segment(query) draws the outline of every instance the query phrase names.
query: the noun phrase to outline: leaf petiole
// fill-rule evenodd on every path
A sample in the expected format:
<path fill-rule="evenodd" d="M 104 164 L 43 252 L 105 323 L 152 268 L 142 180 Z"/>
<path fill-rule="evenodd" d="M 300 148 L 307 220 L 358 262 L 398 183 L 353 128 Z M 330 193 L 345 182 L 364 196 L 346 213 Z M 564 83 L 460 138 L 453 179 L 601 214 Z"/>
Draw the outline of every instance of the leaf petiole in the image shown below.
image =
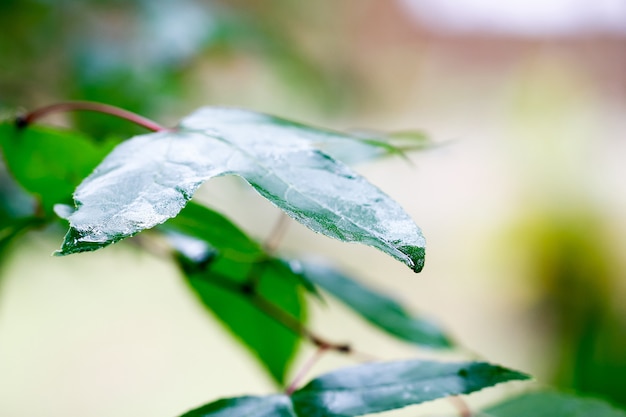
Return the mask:
<path fill-rule="evenodd" d="M 71 102 L 65 102 L 57 103 L 39 108 L 23 115 L 18 116 L 15 121 L 17 128 L 23 128 L 31 124 L 37 120 L 49 114 L 53 113 L 73 111 L 89 111 L 107 114 L 123 119 L 127 120 L 154 132 L 170 130 L 151 120 L 129 111 L 113 106 L 100 103 L 84 101 L 73 101 Z"/>

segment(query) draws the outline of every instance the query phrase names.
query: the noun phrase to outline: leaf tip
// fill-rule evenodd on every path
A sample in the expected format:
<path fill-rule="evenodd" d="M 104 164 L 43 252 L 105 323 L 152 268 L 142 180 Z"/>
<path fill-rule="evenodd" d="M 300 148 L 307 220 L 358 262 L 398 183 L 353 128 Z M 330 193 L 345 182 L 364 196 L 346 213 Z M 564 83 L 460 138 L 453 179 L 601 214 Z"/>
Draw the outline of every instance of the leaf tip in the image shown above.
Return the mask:
<path fill-rule="evenodd" d="M 108 236 L 106 240 L 96 240 L 88 238 L 89 233 L 85 233 L 71 226 L 70 227 L 64 238 L 61 248 L 54 252 L 52 256 L 64 256 L 78 253 L 95 251 L 118 241 L 124 238 L 126 236 L 116 237 L 112 237 Z"/>
<path fill-rule="evenodd" d="M 425 247 L 423 246 L 405 245 L 398 248 L 401 252 L 407 256 L 407 258 L 405 262 L 415 273 L 419 273 L 423 268 L 425 263 Z"/>

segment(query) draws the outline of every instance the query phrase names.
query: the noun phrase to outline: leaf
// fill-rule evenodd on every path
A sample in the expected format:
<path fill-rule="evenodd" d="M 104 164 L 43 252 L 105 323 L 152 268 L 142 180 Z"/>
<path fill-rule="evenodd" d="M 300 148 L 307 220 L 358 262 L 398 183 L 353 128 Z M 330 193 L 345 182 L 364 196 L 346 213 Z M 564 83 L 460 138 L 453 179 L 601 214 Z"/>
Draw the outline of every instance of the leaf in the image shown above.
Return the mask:
<path fill-rule="evenodd" d="M 377 248 L 403 262 L 417 272 L 423 267 L 425 242 L 420 230 L 396 202 L 344 165 L 315 148 L 316 143 L 339 139 L 354 140 L 351 136 L 306 127 L 302 125 L 262 114 L 236 109 L 203 108 L 183 120 L 177 130 L 137 136 L 119 145 L 77 189 L 75 195 L 77 211 L 69 216 L 70 228 L 59 254 L 64 255 L 103 247 L 161 223 L 177 215 L 201 183 L 213 177 L 230 174 L 242 176 L 261 194 L 292 217 L 313 230 L 343 241 L 363 243 Z"/>
<path fill-rule="evenodd" d="M 32 216 L 34 217 L 29 217 L 14 219 L 9 223 L 0 227 L 0 255 L 11 241 L 29 229 L 41 226 L 45 224 L 45 220 L 39 217 Z"/>
<path fill-rule="evenodd" d="M 350 165 L 383 158 L 391 156 L 399 156 L 407 159 L 407 152 L 424 150 L 435 146 L 423 132 L 413 131 L 407 131 L 395 132 L 386 134 L 377 132 L 361 131 L 350 131 L 355 140 L 348 140 L 342 139 L 330 140 L 320 144 L 320 149 L 334 158 L 342 161 Z"/>
<path fill-rule="evenodd" d="M 270 395 L 272 396 L 256 397 L 250 396 L 226 399 L 219 400 L 188 412 L 180 417 L 284 417 L 297 417 L 293 410 L 293 406 L 289 397 L 285 395 Z"/>
<path fill-rule="evenodd" d="M 233 335 L 246 345 L 265 367 L 275 381 L 280 384 L 284 383 L 286 372 L 299 346 L 300 336 L 273 318 L 268 316 L 252 303 L 252 299 L 246 292 L 245 285 L 251 268 L 259 268 L 256 293 L 299 322 L 303 322 L 305 318 L 304 303 L 299 292 L 299 282 L 285 278 L 277 264 L 262 265 L 237 262 L 223 258 L 217 258 L 204 273 L 194 272 L 186 274 L 189 283 L 205 306 L 231 331 Z"/>
<path fill-rule="evenodd" d="M 83 178 L 87 176 L 112 148 L 112 144 L 106 144 L 98 146 L 84 136 L 69 131 L 33 125 L 26 128 L 17 128 L 13 123 L 5 122 L 0 124 L 0 144 L 9 170 L 16 180 L 28 191 L 36 195 L 46 213 L 51 213 L 53 205 L 57 203 L 70 202 L 73 191 Z"/>
<path fill-rule="evenodd" d="M 175 234 L 168 233 L 169 240 L 176 239 L 175 248 L 183 253 L 187 259 L 192 261 L 195 265 L 188 264 L 187 267 L 196 268 L 204 262 L 212 260 L 218 253 L 232 260 L 245 263 L 249 269 L 250 263 L 262 260 L 273 264 L 275 268 L 280 268 L 285 278 L 299 283 L 310 293 L 319 297 L 318 289 L 308 280 L 304 279 L 302 275 L 293 271 L 290 262 L 275 257 L 265 252 L 261 244 L 253 239 L 227 218 L 223 215 L 205 206 L 190 201 L 176 217 L 169 220 L 159 228 L 165 231 L 175 231 Z M 196 237 L 195 242 L 187 237 Z"/>
<path fill-rule="evenodd" d="M 287 369 L 299 345 L 299 335 L 288 329 L 254 305 L 249 285 L 254 285 L 255 292 L 298 322 L 303 322 L 305 318 L 304 302 L 300 294 L 301 278 L 295 274 L 282 261 L 267 257 L 259 246 L 227 219 L 216 212 L 192 202 L 179 215 L 162 226 L 170 242 L 180 254 L 178 260 L 191 287 L 205 306 L 255 355 L 277 383 L 283 383 Z"/>
<path fill-rule="evenodd" d="M 262 246 L 248 236 L 227 218 L 221 214 L 208 208 L 193 202 L 189 202 L 186 206 L 176 217 L 171 219 L 163 225 L 164 229 L 173 229 L 181 233 L 198 238 L 205 242 L 213 248 L 230 257 L 238 257 L 249 261 L 256 260 L 260 257 L 265 255 Z"/>
<path fill-rule="evenodd" d="M 507 381 L 528 379 L 527 375 L 498 366 L 480 362 L 446 363 L 418 360 L 396 362 L 372 363 L 346 368 L 323 375 L 311 381 L 304 387 L 296 391 L 289 397 L 285 395 L 273 395 L 265 397 L 244 397 L 219 400 L 184 415 L 181 417 L 215 417 L 220 416 L 241 417 L 287 416 L 292 417 L 350 417 L 392 410 L 452 395 L 466 394 Z"/>
<path fill-rule="evenodd" d="M 452 395 L 467 394 L 507 381 L 529 379 L 527 375 L 501 367 L 482 362 L 443 363 L 433 361 L 412 360 L 405 361 L 365 364 L 329 373 L 315 379 L 293 394 L 294 408 L 299 416 L 316 417 L 335 417 L 354 416 L 396 409 Z"/>
<path fill-rule="evenodd" d="M 344 303 L 369 322 L 386 332 L 403 340 L 422 346 L 437 348 L 450 348 L 453 342 L 433 323 L 425 319 L 412 316 L 395 300 L 377 290 L 372 289 L 354 280 L 332 268 L 319 263 L 294 261 L 291 266 L 307 280 L 325 290 Z"/>
<path fill-rule="evenodd" d="M 488 408 L 483 411 L 480 415 L 482 417 L 525 417 L 529 416 L 538 417 L 626 417 L 626 412 L 615 408 L 603 401 L 596 399 L 578 397 L 573 395 L 554 392 L 534 392 L 524 394 Z"/>

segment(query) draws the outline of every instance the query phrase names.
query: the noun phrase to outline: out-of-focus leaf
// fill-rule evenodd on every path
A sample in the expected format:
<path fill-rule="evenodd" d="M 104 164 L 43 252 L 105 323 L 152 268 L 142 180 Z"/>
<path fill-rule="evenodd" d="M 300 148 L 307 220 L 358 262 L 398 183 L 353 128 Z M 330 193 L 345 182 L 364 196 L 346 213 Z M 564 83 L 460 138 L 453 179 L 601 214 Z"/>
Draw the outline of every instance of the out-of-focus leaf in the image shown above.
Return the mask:
<path fill-rule="evenodd" d="M 447 363 L 418 360 L 366 364 L 331 372 L 313 380 L 292 395 L 295 410 L 299 416 L 316 417 L 336 417 L 355 416 L 400 408 L 452 395 L 467 394 L 507 381 L 529 379 L 527 375 L 516 371 L 482 362 Z"/>
<path fill-rule="evenodd" d="M 626 417 L 626 412 L 615 408 L 603 401 L 596 399 L 578 397 L 573 395 L 553 392 L 534 392 L 524 394 L 505 401 L 483 410 L 477 417 L 526 417 L 530 416 L 535 417 Z"/>
<path fill-rule="evenodd" d="M 179 252 L 178 261 L 191 286 L 202 302 L 259 360 L 278 383 L 283 383 L 286 371 L 298 347 L 300 336 L 258 308 L 254 301 L 259 295 L 299 323 L 305 320 L 304 302 L 300 294 L 301 278 L 292 272 L 284 262 L 266 257 L 258 246 L 234 225 L 217 213 L 193 202 L 183 210 L 180 216 L 166 223 L 163 227 L 172 245 Z M 218 225 L 224 229 L 215 229 Z"/>
<path fill-rule="evenodd" d="M 184 415 L 183 417 L 215 417 L 219 416 L 240 417 L 263 417 L 272 415 L 294 417 L 350 417 L 392 410 L 452 395 L 467 394 L 507 381 L 528 379 L 527 375 L 498 366 L 480 362 L 445 363 L 417 360 L 395 362 L 371 363 L 338 370 L 316 378 L 290 396 L 282 395 L 274 395 L 266 397 L 244 397 L 219 400 Z"/>
<path fill-rule="evenodd" d="M 15 238 L 30 228 L 38 227 L 44 224 L 45 220 L 39 217 L 30 217 L 26 218 L 14 219 L 11 223 L 0 227 L 0 255 L 9 243 Z"/>
<path fill-rule="evenodd" d="M 237 338 L 249 348 L 278 383 L 283 384 L 285 375 L 299 345 L 300 336 L 275 319 L 269 316 L 254 305 L 251 296 L 247 294 L 244 286 L 248 280 L 251 268 L 256 269 L 254 280 L 257 282 L 255 292 L 298 322 L 305 321 L 305 310 L 297 281 L 285 276 L 279 264 L 271 263 L 264 265 L 250 263 L 246 264 L 218 257 L 205 272 L 195 271 L 186 274 L 189 282 L 203 303 L 231 332 Z"/>
<path fill-rule="evenodd" d="M 294 261 L 290 264 L 294 270 L 302 275 L 304 279 L 309 281 L 325 290 L 344 303 L 369 322 L 390 334 L 403 340 L 422 346 L 436 348 L 452 348 L 452 342 L 437 325 L 428 320 L 410 315 L 396 300 L 376 290 L 370 288 L 356 281 L 342 273 L 328 266 L 318 263 Z"/>
<path fill-rule="evenodd" d="M 252 239 L 223 215 L 213 210 L 193 202 L 189 202 L 179 214 L 163 225 L 164 229 L 173 229 L 181 233 L 201 239 L 224 255 L 233 258 L 237 258 L 248 262 L 253 261 L 264 255 L 261 245 Z"/>
<path fill-rule="evenodd" d="M 431 148 L 434 145 L 427 135 L 421 132 L 415 131 L 405 131 L 388 133 L 384 133 L 360 131 L 354 131 L 350 133 L 356 138 L 352 141 L 340 140 L 331 140 L 320 145 L 320 149 L 337 159 L 349 164 L 356 164 L 391 156 L 399 156 L 407 159 L 407 152 L 419 151 Z"/>
<path fill-rule="evenodd" d="M 289 397 L 285 395 L 269 395 L 271 396 L 256 397 L 250 396 L 226 399 L 222 399 L 185 413 L 182 417 L 297 417 L 293 410 L 293 406 Z"/>
<path fill-rule="evenodd" d="M 312 128 L 267 115 L 236 109 L 203 108 L 183 120 L 178 129 L 134 137 L 118 146 L 78 188 L 75 193 L 77 211 L 69 216 L 70 228 L 59 254 L 64 255 L 103 247 L 161 223 L 178 214 L 201 183 L 216 176 L 230 174 L 241 175 L 261 194 L 292 217 L 313 230 L 343 241 L 358 242 L 373 246 L 403 262 L 417 272 L 421 270 L 424 260 L 425 242 L 420 230 L 399 205 L 384 193 L 344 165 L 315 148 L 315 143 L 338 139 L 355 140 L 350 136 Z"/>
<path fill-rule="evenodd" d="M 191 201 L 185 207 L 176 217 L 169 220 L 160 227 L 168 234 L 170 241 L 175 240 L 174 247 L 189 260 L 194 264 L 188 264 L 188 268 L 197 268 L 213 259 L 218 255 L 247 265 L 262 260 L 276 269 L 280 269 L 282 275 L 291 280 L 298 282 L 310 293 L 319 297 L 319 293 L 314 285 L 299 273 L 295 272 L 289 262 L 273 256 L 264 251 L 261 244 L 255 241 L 227 218 L 221 214 L 209 208 Z"/>
<path fill-rule="evenodd" d="M 0 161 L 0 229 L 11 223 L 18 218 L 33 216 L 35 214 L 36 200 L 21 187 L 7 171 L 2 158 Z"/>
<path fill-rule="evenodd" d="M 0 144 L 8 168 L 12 175 L 26 190 L 34 194 L 39 200 L 46 213 L 51 213 L 53 205 L 57 203 L 71 202 L 72 193 L 77 185 L 85 178 L 104 157 L 111 150 L 112 146 L 105 144 L 98 146 L 87 138 L 76 133 L 64 130 L 38 126 L 29 126 L 25 128 L 17 128 L 13 123 L 3 122 L 0 126 Z"/>

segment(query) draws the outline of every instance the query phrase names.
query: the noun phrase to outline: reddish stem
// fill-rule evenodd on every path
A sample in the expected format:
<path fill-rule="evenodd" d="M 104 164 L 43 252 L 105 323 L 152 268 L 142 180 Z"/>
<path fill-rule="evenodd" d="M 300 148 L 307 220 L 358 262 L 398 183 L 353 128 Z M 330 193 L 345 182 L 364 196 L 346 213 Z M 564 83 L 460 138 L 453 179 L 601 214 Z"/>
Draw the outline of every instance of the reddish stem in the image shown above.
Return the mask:
<path fill-rule="evenodd" d="M 458 411 L 460 417 L 472 417 L 472 413 L 468 405 L 461 396 L 451 396 L 447 398 L 454 406 Z"/>
<path fill-rule="evenodd" d="M 321 357 L 329 348 L 324 346 L 319 346 L 314 355 L 310 358 L 307 361 L 298 372 L 290 384 L 285 391 L 285 394 L 289 396 L 297 389 L 300 382 L 306 375 L 314 365 L 318 362 Z"/>
<path fill-rule="evenodd" d="M 155 122 L 144 117 L 123 109 L 113 106 L 100 103 L 81 101 L 75 101 L 73 102 L 63 102 L 54 104 L 39 108 L 17 118 L 16 123 L 18 127 L 24 127 L 47 115 L 52 113 L 72 111 L 89 111 L 107 114 L 127 120 L 154 132 L 162 131 L 167 129 Z"/>

